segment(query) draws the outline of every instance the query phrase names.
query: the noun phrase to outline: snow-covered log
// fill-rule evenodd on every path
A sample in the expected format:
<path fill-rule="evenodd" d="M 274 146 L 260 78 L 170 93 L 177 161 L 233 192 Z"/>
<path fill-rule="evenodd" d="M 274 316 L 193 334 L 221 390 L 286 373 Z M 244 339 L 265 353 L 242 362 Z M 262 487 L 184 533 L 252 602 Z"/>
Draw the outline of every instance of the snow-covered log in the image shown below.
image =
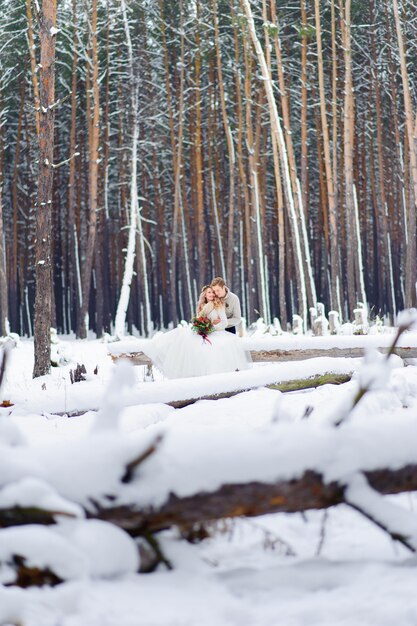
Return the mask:
<path fill-rule="evenodd" d="M 390 350 L 395 336 L 393 332 L 381 333 L 377 332 L 366 335 L 353 335 L 353 328 L 350 335 L 328 335 L 321 337 L 288 334 L 275 336 L 267 334 L 260 336 L 246 337 L 239 339 L 244 350 L 250 352 L 253 362 L 294 361 L 320 357 L 362 357 L 369 348 L 386 354 Z M 148 342 L 153 340 L 132 338 L 108 344 L 108 352 L 115 362 L 120 358 L 125 358 L 133 364 L 142 365 L 151 365 L 151 360 L 146 356 Z M 411 358 L 417 358 L 417 337 L 415 333 L 404 332 L 396 342 L 393 353 L 404 359 Z"/>
<path fill-rule="evenodd" d="M 2 525 L 49 522 L 48 515 L 81 518 L 85 516 L 109 521 L 134 534 L 160 530 L 170 525 L 188 525 L 208 519 L 282 511 L 291 512 L 332 506 L 345 501 L 345 490 L 351 486 L 352 477 L 363 475 L 372 488 L 381 494 L 417 490 L 417 416 L 413 414 L 369 416 L 365 423 L 353 414 L 337 428 L 327 420 L 321 423 L 311 418 L 293 422 L 286 421 L 278 394 L 274 420 L 248 435 L 246 431 L 227 428 L 227 421 L 222 425 L 221 436 L 218 428 L 202 431 L 185 428 L 161 427 L 151 432 L 119 432 L 114 421 L 116 394 L 98 416 L 89 436 L 68 442 L 27 446 L 23 443 L 12 445 L 3 444 L 0 465 L 0 518 Z M 358 494 L 357 479 L 352 502 L 364 506 Z M 333 419 L 345 408 L 335 406 Z"/>
<path fill-rule="evenodd" d="M 321 475 L 312 470 L 307 470 L 302 476 L 271 484 L 257 481 L 238 484 L 226 484 L 212 492 L 202 492 L 186 497 L 179 497 L 171 493 L 167 501 L 160 507 L 139 510 L 132 506 L 125 506 L 110 508 L 100 508 L 88 514 L 119 526 L 134 535 L 138 535 L 148 532 L 158 532 L 174 525 L 184 528 L 206 521 L 244 516 L 249 517 L 281 512 L 291 513 L 317 509 L 323 509 L 343 503 L 352 504 L 346 499 L 347 487 L 343 482 L 333 481 L 327 484 Z M 380 494 L 392 494 L 417 490 L 417 464 L 396 470 L 380 470 L 363 473 L 370 485 Z M 417 529 L 417 515 L 413 526 Z M 365 505 L 361 512 L 367 511 Z"/>
<path fill-rule="evenodd" d="M 282 480 L 244 480 L 240 482 L 226 482 L 211 490 L 202 488 L 185 496 L 184 487 L 179 479 L 176 486 L 172 485 L 163 502 L 159 503 L 157 493 L 154 504 L 138 505 L 134 498 L 119 504 L 117 494 L 89 496 L 89 502 L 84 504 L 87 517 L 109 522 L 136 536 L 148 533 L 155 533 L 174 525 L 187 529 L 195 524 L 216 519 L 244 516 L 249 517 L 278 512 L 298 512 L 313 509 L 324 509 L 344 502 L 359 509 L 358 478 L 351 484 L 350 475 L 329 481 L 315 469 L 307 469 L 299 475 L 296 470 L 292 476 Z M 387 468 L 366 470 L 360 473 L 368 483 L 367 490 L 373 488 L 377 495 L 393 494 L 417 490 L 417 463 L 396 469 Z M 0 508 L 0 528 L 33 524 L 51 525 L 62 516 L 62 512 L 27 506 L 23 507 Z M 135 483 L 135 488 L 140 488 L 140 471 L 135 477 L 135 471 L 126 464 L 120 483 L 120 492 L 126 484 Z M 144 479 L 144 491 L 149 493 L 149 480 Z M 198 476 L 202 468 L 194 464 L 193 470 Z M 366 501 L 361 503 L 362 512 L 367 513 Z M 375 521 L 375 506 L 368 516 Z M 222 457 L 217 460 L 221 465 L 229 459 Z M 417 515 L 413 524 L 417 532 Z M 138 465 L 143 465 L 142 453 Z M 246 477 L 243 470 L 242 478 Z M 183 482 L 187 482 L 184 475 Z"/>
<path fill-rule="evenodd" d="M 264 384 L 266 388 L 275 389 L 284 392 L 306 389 L 309 389 L 327 384 L 341 384 L 347 382 L 351 379 L 351 372 L 347 373 L 342 373 L 327 372 L 319 374 L 304 378 L 299 378 Z M 203 395 L 197 395 L 186 398 L 173 400 L 166 403 L 176 409 L 188 406 L 202 400 L 217 400 L 231 397 L 258 387 L 260 385 L 256 384 L 243 388 L 230 391 L 225 391 Z"/>
<path fill-rule="evenodd" d="M 327 357 L 359 358 L 364 356 L 365 351 L 365 347 L 334 347 L 329 349 L 323 348 L 311 348 L 287 350 L 286 349 L 264 350 L 255 350 L 250 352 L 251 358 L 253 362 L 269 362 L 292 361 L 299 361 L 307 359 Z M 141 365 L 152 366 L 152 361 L 143 351 L 137 352 L 123 352 L 119 354 L 111 354 L 114 361 L 121 359 L 129 360 L 133 365 Z M 412 346 L 396 347 L 392 353 L 403 359 L 417 358 L 417 347 Z M 380 346 L 376 349 L 382 353 L 387 353 L 389 349 L 385 346 Z"/>

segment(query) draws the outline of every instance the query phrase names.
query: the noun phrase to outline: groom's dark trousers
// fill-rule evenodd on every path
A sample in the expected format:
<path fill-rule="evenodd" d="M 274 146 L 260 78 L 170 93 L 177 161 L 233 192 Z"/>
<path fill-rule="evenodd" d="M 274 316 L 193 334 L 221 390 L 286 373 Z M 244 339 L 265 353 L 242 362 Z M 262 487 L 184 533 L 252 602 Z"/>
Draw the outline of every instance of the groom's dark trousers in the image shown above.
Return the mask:
<path fill-rule="evenodd" d="M 229 327 L 225 329 L 228 333 L 229 332 L 233 334 L 236 334 L 236 328 L 235 326 L 233 327 Z"/>

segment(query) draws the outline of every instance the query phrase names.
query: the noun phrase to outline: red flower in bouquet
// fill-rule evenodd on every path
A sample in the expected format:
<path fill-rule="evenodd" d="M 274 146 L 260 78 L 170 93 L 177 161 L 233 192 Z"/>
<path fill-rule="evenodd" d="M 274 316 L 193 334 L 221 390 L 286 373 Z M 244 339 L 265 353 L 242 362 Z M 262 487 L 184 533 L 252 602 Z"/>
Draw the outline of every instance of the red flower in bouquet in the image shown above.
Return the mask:
<path fill-rule="evenodd" d="M 193 331 L 203 338 L 203 340 L 211 344 L 211 342 L 208 338 L 208 334 L 214 331 L 214 327 L 213 324 L 209 318 L 205 316 L 199 316 L 192 318 L 191 325 Z"/>

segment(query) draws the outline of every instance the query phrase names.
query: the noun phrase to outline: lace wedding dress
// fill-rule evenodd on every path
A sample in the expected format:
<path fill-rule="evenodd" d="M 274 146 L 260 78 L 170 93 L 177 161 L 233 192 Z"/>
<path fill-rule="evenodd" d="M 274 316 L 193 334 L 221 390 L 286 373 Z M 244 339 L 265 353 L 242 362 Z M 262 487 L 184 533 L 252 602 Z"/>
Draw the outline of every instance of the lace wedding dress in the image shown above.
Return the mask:
<path fill-rule="evenodd" d="M 251 361 L 244 351 L 237 336 L 225 331 L 227 320 L 224 307 L 215 310 L 209 302 L 199 315 L 207 315 L 212 321 L 220 317 L 220 322 L 214 325 L 215 330 L 208 335 L 208 341 L 187 327 L 179 327 L 171 331 L 157 335 L 149 342 L 146 352 L 156 366 L 166 378 L 176 378 L 191 377 L 247 369 Z"/>

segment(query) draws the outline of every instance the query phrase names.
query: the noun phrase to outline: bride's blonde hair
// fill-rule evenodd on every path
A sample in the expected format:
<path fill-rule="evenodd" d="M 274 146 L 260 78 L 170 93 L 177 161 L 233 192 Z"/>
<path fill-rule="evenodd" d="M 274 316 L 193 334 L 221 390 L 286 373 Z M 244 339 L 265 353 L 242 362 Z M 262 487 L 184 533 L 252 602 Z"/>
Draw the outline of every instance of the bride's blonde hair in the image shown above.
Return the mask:
<path fill-rule="evenodd" d="M 197 306 L 197 315 L 199 315 L 204 306 L 208 303 L 206 296 L 206 292 L 208 289 L 212 289 L 211 285 L 209 284 L 202 287 Z M 223 304 L 220 298 L 218 298 L 215 294 L 215 297 L 213 301 L 212 300 L 213 308 L 217 309 L 222 307 L 224 305 Z"/>

